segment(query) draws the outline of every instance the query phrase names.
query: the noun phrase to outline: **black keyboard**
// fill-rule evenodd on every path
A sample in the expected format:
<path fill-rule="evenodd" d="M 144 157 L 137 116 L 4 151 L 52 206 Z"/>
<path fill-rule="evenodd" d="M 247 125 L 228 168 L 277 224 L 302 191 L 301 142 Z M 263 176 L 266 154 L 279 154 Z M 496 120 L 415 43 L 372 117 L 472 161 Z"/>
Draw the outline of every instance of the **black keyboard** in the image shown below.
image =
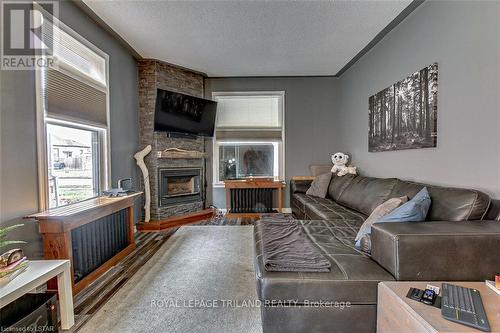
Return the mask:
<path fill-rule="evenodd" d="M 442 283 L 442 295 L 441 314 L 445 319 L 472 327 L 486 332 L 490 332 L 490 328 L 483 305 L 480 293 L 476 289 L 468 288 L 446 283 Z"/>

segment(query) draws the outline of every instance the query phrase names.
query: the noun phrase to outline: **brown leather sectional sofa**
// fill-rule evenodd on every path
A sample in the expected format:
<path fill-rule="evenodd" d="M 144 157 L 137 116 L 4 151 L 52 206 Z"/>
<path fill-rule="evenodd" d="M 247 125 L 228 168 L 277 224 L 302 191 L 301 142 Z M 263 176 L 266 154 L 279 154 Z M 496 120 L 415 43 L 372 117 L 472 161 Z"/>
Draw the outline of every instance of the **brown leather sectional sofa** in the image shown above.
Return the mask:
<path fill-rule="evenodd" d="M 291 207 L 307 235 L 318 245 L 331 263 L 331 271 L 326 273 L 268 272 L 263 267 L 260 245 L 261 229 L 257 224 L 255 228 L 256 272 L 258 296 L 263 303 L 262 316 L 264 333 L 273 332 L 376 332 L 377 285 L 380 281 L 393 280 L 412 280 L 483 281 L 491 277 L 500 268 L 500 221 L 484 221 L 492 200 L 485 194 L 474 190 L 444 187 L 413 183 L 393 178 L 385 179 L 348 175 L 343 177 L 334 176 L 330 183 L 327 198 L 312 197 L 304 194 L 310 185 L 310 181 L 291 181 Z M 372 229 L 372 249 L 371 256 L 354 248 L 354 238 L 362 223 L 375 207 L 391 197 L 407 196 L 411 199 L 424 185 L 428 188 L 432 201 L 426 222 L 384 223 L 375 225 Z"/>

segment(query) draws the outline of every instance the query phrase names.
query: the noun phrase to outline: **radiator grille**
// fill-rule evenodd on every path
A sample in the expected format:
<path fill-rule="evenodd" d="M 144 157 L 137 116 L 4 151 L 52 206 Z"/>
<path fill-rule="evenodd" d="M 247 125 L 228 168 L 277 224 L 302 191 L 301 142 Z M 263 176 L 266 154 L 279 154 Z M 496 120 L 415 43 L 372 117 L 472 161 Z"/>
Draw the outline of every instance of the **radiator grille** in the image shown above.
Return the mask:
<path fill-rule="evenodd" d="M 128 245 L 128 210 L 124 209 L 117 212 L 99 219 L 93 222 L 86 224 L 71 231 L 73 260 L 74 282 L 76 283 L 122 250 Z"/>
<path fill-rule="evenodd" d="M 273 198 L 274 190 L 269 188 L 246 188 L 242 189 L 230 189 L 230 213 L 268 213 L 273 211 Z"/>

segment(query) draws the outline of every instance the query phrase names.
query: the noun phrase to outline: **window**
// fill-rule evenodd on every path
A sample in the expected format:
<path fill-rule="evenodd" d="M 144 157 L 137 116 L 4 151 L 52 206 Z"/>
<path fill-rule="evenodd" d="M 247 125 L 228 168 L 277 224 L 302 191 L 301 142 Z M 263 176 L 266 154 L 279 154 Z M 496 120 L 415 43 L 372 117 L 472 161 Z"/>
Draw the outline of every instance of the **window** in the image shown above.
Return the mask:
<path fill-rule="evenodd" d="M 49 158 L 47 167 L 48 171 L 48 177 L 49 207 L 54 207 L 74 203 L 98 196 L 100 187 L 99 184 L 99 129 L 82 129 L 59 125 L 47 122 L 47 149 Z"/>
<path fill-rule="evenodd" d="M 56 26 L 55 25 L 53 30 L 54 42 L 54 48 L 53 52 L 58 66 L 63 67 L 69 71 L 76 72 L 79 76 L 84 75 L 88 81 L 93 81 L 102 86 L 106 86 L 106 61 L 104 57 L 100 56 L 82 43 L 78 39 L 73 37 L 68 33 Z"/>
<path fill-rule="evenodd" d="M 279 142 L 218 142 L 219 155 L 219 181 L 234 179 L 240 179 L 250 177 L 279 177 Z"/>
<path fill-rule="evenodd" d="M 108 133 L 109 129 L 107 68 L 108 56 L 60 22 L 54 22 L 54 18 L 48 17 L 44 21 L 42 28 L 43 38 L 51 38 L 53 42 L 54 67 L 37 70 L 37 93 L 38 145 L 40 192 L 40 209 L 46 209 L 66 205 L 97 197 L 108 186 L 109 172 L 109 147 Z"/>
<path fill-rule="evenodd" d="M 214 185 L 221 185 L 224 180 L 235 179 L 241 179 L 249 177 L 265 177 L 284 178 L 284 151 L 283 136 L 284 130 L 283 121 L 284 115 L 283 108 L 284 92 L 256 92 L 254 93 L 214 93 L 213 97 L 218 103 L 215 139 L 214 144 Z"/>

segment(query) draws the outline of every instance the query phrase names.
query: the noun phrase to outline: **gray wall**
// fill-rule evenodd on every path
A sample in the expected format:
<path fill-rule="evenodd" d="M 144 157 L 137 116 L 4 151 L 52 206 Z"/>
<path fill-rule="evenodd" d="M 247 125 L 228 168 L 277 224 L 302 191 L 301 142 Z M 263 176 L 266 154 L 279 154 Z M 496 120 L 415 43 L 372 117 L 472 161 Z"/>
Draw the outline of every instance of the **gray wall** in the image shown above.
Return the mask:
<path fill-rule="evenodd" d="M 468 187 L 480 189 L 495 197 L 500 197 L 500 8 L 500 2 L 426 1 L 341 77 L 339 83 L 341 94 L 335 117 L 338 133 L 334 148 L 352 154 L 353 163 L 359 166 L 362 174 L 383 177 L 396 177 L 439 184 Z M 368 97 L 397 81 L 433 62 L 439 62 L 438 87 L 438 148 L 372 153 L 368 153 Z"/>
<path fill-rule="evenodd" d="M 30 243 L 22 247 L 31 258 L 43 256 L 41 241 L 36 224 L 28 220 L 22 221 L 20 217 L 38 211 L 38 190 L 36 144 L 35 117 L 35 76 L 33 71 L 3 71 L 1 75 L 1 109 L 0 124 L 1 128 L 0 193 L 0 222 L 2 226 L 22 222 L 25 226 L 12 234 L 11 238 L 21 239 Z M 100 28 L 70 1 L 60 1 L 60 20 L 66 24 L 110 56 L 110 104 L 112 180 L 114 186 L 119 178 L 132 177 L 136 180 L 139 173 L 131 156 L 138 149 L 137 79 L 137 69 L 135 60 L 125 48 L 106 32 Z"/>
<path fill-rule="evenodd" d="M 212 92 L 249 91 L 285 91 L 285 175 L 287 183 L 291 176 L 298 175 L 309 175 L 308 164 L 330 163 L 330 156 L 334 151 L 335 144 L 333 127 L 335 122 L 334 115 L 334 106 L 337 102 L 337 79 L 332 77 L 286 77 L 284 78 L 222 78 L 206 79 L 205 84 L 205 98 L 211 98 Z M 213 192 L 213 203 L 220 208 L 225 207 L 225 201 L 224 190 L 216 187 Z M 212 161 L 207 162 L 209 168 L 208 177 L 212 177 L 211 167 Z M 289 200 L 287 192 L 285 207 L 289 207 Z"/>

